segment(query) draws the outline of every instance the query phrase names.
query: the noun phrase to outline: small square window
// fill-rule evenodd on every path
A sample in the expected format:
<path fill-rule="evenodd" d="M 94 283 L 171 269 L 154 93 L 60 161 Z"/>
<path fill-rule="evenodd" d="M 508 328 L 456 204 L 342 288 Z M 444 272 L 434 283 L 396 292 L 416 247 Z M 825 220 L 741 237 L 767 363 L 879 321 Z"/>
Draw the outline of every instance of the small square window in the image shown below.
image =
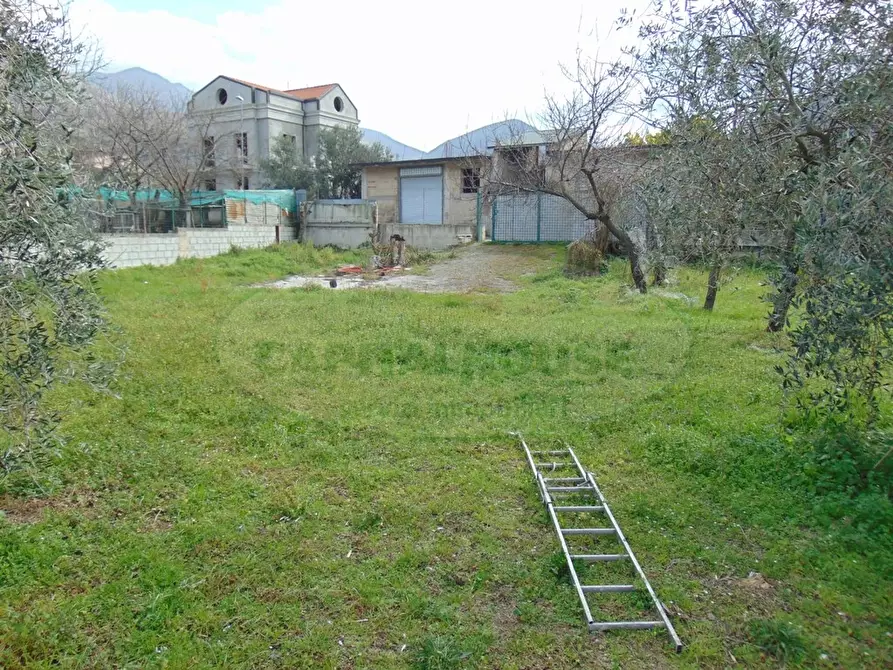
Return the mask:
<path fill-rule="evenodd" d="M 210 179 L 205 182 L 205 190 L 210 191 L 216 191 L 216 180 L 214 179 Z"/>
<path fill-rule="evenodd" d="M 471 194 L 479 192 L 480 188 L 480 168 L 462 168 L 462 194 Z"/>

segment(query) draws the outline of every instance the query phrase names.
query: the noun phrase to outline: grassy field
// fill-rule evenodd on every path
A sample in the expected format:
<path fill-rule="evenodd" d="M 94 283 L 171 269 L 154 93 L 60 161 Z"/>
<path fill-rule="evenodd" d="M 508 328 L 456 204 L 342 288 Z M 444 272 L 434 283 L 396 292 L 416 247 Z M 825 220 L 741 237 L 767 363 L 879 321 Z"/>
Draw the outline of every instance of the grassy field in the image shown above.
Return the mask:
<path fill-rule="evenodd" d="M 536 258 L 537 273 L 519 278 L 523 290 L 513 294 L 423 295 L 399 291 L 268 290 L 251 284 L 360 258 L 294 246 L 106 274 L 102 290 L 129 349 L 115 399 L 69 388 L 55 397 L 68 443 L 58 458 L 52 495 L 31 499 L 6 491 L 0 503 L 0 667 L 503 668 L 806 666 L 852 668 L 893 666 L 893 550 L 890 503 L 882 494 L 853 497 L 816 489 L 815 456 L 799 433 L 782 430 L 774 337 L 765 334 L 759 275 L 742 269 L 722 290 L 713 315 L 677 295 L 701 295 L 704 274 L 682 269 L 672 295 L 634 295 L 626 288 L 622 264 L 600 279 L 573 280 L 561 276 L 561 248 L 503 247 L 496 252 Z M 569 441 L 596 476 L 687 647 L 678 657 L 661 631 L 589 635 L 522 454 L 509 432 L 518 429 L 538 448 Z M 596 616 L 618 617 L 642 605 L 636 596 L 592 597 Z"/>

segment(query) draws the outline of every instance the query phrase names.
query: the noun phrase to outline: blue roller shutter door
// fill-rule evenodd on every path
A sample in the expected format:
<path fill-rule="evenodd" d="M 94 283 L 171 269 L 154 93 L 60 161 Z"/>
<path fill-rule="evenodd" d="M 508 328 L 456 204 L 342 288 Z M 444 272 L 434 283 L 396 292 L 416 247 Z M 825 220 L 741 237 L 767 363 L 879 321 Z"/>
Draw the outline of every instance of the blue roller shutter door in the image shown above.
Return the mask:
<path fill-rule="evenodd" d="M 401 223 L 410 224 L 442 224 L 443 218 L 443 183 L 439 168 L 412 169 L 401 170 Z M 424 170 L 427 174 L 412 174 Z M 432 170 L 437 170 L 438 174 L 430 174 Z"/>

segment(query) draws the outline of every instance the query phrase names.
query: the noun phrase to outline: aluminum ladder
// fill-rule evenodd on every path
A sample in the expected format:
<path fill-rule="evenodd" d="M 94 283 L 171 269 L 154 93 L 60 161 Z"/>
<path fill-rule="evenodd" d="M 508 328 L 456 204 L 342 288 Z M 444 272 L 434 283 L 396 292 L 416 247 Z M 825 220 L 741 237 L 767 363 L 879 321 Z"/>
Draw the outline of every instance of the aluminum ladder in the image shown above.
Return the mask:
<path fill-rule="evenodd" d="M 677 653 L 681 652 L 683 645 L 640 565 L 598 486 L 592 473 L 585 470 L 574 452 L 569 446 L 561 450 L 545 451 L 532 451 L 520 435 L 515 434 L 522 446 L 536 481 L 541 499 L 546 507 L 563 552 L 573 584 L 583 608 L 587 623 L 590 632 L 624 629 L 650 629 L 663 627 L 667 630 Z M 600 622 L 593 618 L 586 594 L 629 592 L 637 590 L 636 585 L 626 584 L 589 585 L 581 584 L 573 561 L 590 563 L 621 561 L 630 561 L 651 599 L 660 619 L 647 621 L 622 621 Z M 608 554 L 571 554 L 565 537 L 582 535 L 597 536 L 614 536 L 620 543 L 623 552 Z M 574 528 L 561 526 L 560 515 L 566 513 L 602 513 L 610 523 L 610 527 L 600 528 Z M 587 504 L 562 505 L 555 503 L 554 496 L 583 496 Z M 552 477 L 546 476 L 567 468 L 572 476 Z M 551 459 L 560 457 L 565 460 L 545 461 L 544 457 Z"/>

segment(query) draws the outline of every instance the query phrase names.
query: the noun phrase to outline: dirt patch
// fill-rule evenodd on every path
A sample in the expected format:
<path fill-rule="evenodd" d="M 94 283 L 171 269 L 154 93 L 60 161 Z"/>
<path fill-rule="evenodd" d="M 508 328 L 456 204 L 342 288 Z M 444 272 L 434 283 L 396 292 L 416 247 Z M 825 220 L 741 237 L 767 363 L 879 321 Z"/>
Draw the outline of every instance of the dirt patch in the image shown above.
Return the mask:
<path fill-rule="evenodd" d="M 401 288 L 424 293 L 507 293 L 520 289 L 517 278 L 545 269 L 549 262 L 539 250 L 531 247 L 523 248 L 476 244 L 456 251 L 454 257 L 432 265 L 426 274 L 396 274 L 374 279 L 326 276 L 316 277 L 294 276 L 264 285 L 273 288 L 297 288 L 315 286 L 328 290 L 337 290 L 361 288 Z"/>
<path fill-rule="evenodd" d="M 39 522 L 43 519 L 46 510 L 61 512 L 69 512 L 75 510 L 82 512 L 93 508 L 95 504 L 95 495 L 91 492 L 75 492 L 63 497 L 37 498 L 19 498 L 7 495 L 0 496 L 0 508 L 6 520 L 14 524 L 27 524 Z"/>
<path fill-rule="evenodd" d="M 768 581 L 758 572 L 751 572 L 747 578 L 737 580 L 739 585 L 750 591 L 770 591 L 773 589 L 773 585 Z"/>

